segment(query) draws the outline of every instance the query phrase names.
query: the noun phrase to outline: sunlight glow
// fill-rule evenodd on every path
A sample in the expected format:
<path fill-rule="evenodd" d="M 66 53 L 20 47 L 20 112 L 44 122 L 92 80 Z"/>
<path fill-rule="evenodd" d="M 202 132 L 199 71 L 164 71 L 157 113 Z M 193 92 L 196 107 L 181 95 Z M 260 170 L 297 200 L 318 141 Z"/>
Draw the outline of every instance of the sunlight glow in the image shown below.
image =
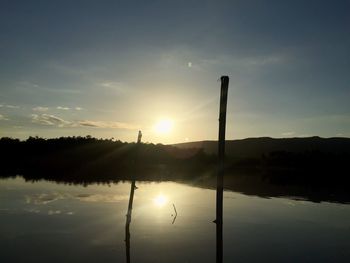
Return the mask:
<path fill-rule="evenodd" d="M 167 202 L 167 198 L 164 195 L 160 194 L 154 198 L 153 201 L 156 206 L 160 207 L 164 206 Z"/>
<path fill-rule="evenodd" d="M 173 121 L 169 119 L 162 119 L 164 120 L 160 120 L 154 127 L 154 129 L 157 133 L 162 134 L 166 134 L 170 132 L 172 130 L 173 126 Z"/>

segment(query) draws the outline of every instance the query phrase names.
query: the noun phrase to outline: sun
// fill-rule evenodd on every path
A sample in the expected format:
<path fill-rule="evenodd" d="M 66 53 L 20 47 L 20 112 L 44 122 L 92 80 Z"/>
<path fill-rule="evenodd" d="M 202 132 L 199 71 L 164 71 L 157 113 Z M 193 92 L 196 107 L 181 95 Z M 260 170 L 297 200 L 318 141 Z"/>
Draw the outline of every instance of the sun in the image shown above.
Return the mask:
<path fill-rule="evenodd" d="M 169 119 L 164 119 L 155 124 L 154 128 L 155 132 L 159 133 L 160 134 L 165 134 L 170 133 L 173 127 L 173 121 Z"/>
<path fill-rule="evenodd" d="M 167 198 L 164 195 L 160 194 L 154 198 L 153 201 L 156 206 L 160 207 L 164 206 L 167 202 Z"/>

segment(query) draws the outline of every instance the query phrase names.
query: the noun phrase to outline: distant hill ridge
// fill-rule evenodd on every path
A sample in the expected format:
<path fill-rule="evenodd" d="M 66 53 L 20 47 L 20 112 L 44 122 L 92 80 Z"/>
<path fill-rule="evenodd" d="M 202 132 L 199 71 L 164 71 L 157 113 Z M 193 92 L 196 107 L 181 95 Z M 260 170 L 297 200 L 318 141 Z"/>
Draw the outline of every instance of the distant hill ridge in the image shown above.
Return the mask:
<path fill-rule="evenodd" d="M 350 153 L 350 138 L 339 137 L 327 138 L 323 138 L 314 136 L 316 137 L 294 138 L 275 138 L 265 137 L 234 140 L 226 140 L 226 155 L 234 157 L 257 157 L 271 152 L 282 151 L 294 152 L 319 151 L 327 153 Z M 198 141 L 193 142 L 174 144 L 172 145 L 179 148 L 202 148 L 206 154 L 217 154 L 217 141 Z"/>

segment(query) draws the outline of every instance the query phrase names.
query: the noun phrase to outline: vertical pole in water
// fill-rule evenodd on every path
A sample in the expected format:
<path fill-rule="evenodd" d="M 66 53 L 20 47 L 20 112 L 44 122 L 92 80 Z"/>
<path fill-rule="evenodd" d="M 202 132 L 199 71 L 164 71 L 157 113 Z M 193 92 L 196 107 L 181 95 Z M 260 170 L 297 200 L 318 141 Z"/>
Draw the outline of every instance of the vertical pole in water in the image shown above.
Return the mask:
<path fill-rule="evenodd" d="M 126 217 L 125 233 L 126 251 L 126 262 L 129 263 L 130 263 L 130 227 L 132 211 L 133 201 L 134 196 L 134 192 L 136 188 L 135 178 L 133 178 L 131 184 L 130 195 L 129 200 L 128 209 Z M 139 145 L 141 142 L 142 134 L 140 130 L 138 134 L 137 144 L 136 155 L 138 155 L 138 149 Z M 135 160 L 136 162 L 138 161 L 136 160 Z"/>
<path fill-rule="evenodd" d="M 226 122 L 227 100 L 229 77 L 227 76 L 221 76 L 221 89 L 220 102 L 219 123 L 218 154 L 219 160 L 217 180 L 216 212 L 216 262 L 220 263 L 223 262 L 223 184 L 224 170 L 225 148 L 225 136 Z"/>

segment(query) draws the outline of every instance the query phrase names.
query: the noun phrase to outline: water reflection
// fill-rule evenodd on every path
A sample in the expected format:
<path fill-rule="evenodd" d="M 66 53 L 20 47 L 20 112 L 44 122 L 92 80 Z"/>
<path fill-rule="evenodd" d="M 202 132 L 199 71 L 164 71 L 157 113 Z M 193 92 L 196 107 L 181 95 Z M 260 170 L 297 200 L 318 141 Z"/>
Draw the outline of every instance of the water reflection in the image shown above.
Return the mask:
<path fill-rule="evenodd" d="M 163 207 L 167 202 L 167 198 L 162 194 L 160 194 L 156 196 L 153 200 L 154 204 L 158 207 Z"/>
<path fill-rule="evenodd" d="M 72 186 L 41 181 L 34 183 L 29 183 L 18 177 L 17 179 L 0 180 L 0 245 L 2 249 L 2 262 L 122 262 L 126 260 L 125 224 L 125 213 L 128 206 L 130 194 L 130 182 L 109 185 Z M 350 262 L 350 205 L 326 203 L 315 203 L 282 198 L 263 198 L 231 192 L 224 192 L 224 224 L 223 228 L 224 262 Z M 134 195 L 132 215 L 130 256 L 132 262 L 215 262 L 216 228 L 212 222 L 215 211 L 215 191 L 176 183 L 153 183 L 135 182 L 138 187 Z M 169 200 L 161 207 L 156 206 L 153 200 L 160 192 Z M 172 222 L 175 212 L 173 203 L 179 214 L 174 225 Z"/>

